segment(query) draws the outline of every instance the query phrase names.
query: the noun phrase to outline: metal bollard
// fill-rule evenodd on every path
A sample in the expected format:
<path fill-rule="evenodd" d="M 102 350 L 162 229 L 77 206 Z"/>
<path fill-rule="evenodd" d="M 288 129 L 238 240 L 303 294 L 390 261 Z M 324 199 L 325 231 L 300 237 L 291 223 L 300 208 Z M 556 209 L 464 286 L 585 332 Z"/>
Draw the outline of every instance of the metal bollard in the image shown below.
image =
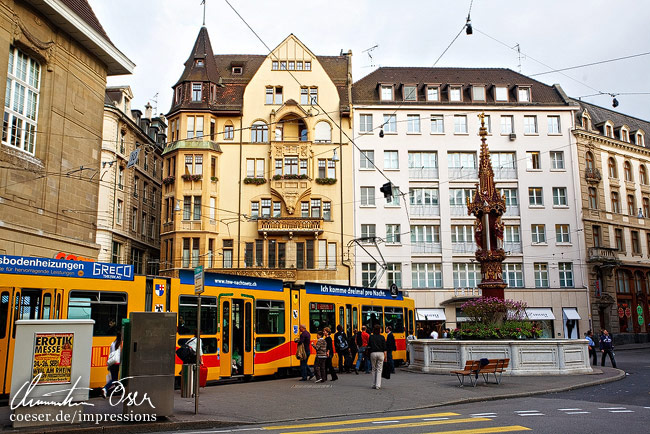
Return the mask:
<path fill-rule="evenodd" d="M 181 372 L 181 398 L 193 398 L 195 386 L 194 387 L 196 364 L 183 364 Z"/>

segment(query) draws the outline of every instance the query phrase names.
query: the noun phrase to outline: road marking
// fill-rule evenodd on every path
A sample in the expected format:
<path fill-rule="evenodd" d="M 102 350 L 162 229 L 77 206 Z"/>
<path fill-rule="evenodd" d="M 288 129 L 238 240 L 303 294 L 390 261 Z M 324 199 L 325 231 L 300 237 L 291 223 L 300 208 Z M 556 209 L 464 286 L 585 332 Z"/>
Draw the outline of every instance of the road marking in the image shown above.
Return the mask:
<path fill-rule="evenodd" d="M 482 416 L 495 415 L 498 413 L 492 412 L 488 413 L 476 413 L 470 415 L 472 416 Z"/>
<path fill-rule="evenodd" d="M 528 431 L 532 429 L 527 427 L 516 425 L 512 426 L 495 427 L 483 428 L 479 428 L 464 430 L 440 431 L 433 433 L 428 434 L 477 434 L 500 433 L 507 432 L 524 431 Z"/>
<path fill-rule="evenodd" d="M 450 418 L 445 417 L 441 417 L 439 418 L 425 418 L 421 420 L 426 421 L 444 420 L 448 420 Z"/>
<path fill-rule="evenodd" d="M 416 422 L 396 424 L 381 426 L 370 426 L 348 427 L 337 428 L 321 430 L 305 431 L 293 431 L 282 433 L 283 434 L 313 434 L 334 433 L 343 432 L 366 431 L 384 429 L 407 428 L 425 426 L 450 424 L 463 423 L 467 423 L 492 420 L 487 418 L 467 418 L 463 419 L 455 419 L 425 422 Z M 475 430 L 467 430 L 467 432 L 478 432 Z M 296 428 L 295 427 L 286 427 L 289 428 Z"/>
<path fill-rule="evenodd" d="M 603 408 L 599 408 L 597 409 L 604 410 L 623 410 L 627 408 L 623 407 L 605 407 Z"/>
<path fill-rule="evenodd" d="M 380 418 L 369 418 L 348 420 L 340 421 L 294 425 L 272 426 L 263 427 L 264 430 L 272 430 L 300 428 L 308 428 L 317 427 L 334 426 L 367 423 L 377 421 L 394 420 L 394 417 L 382 417 Z M 461 414 L 450 412 L 444 412 L 442 413 L 437 413 L 421 415 L 401 416 L 400 419 L 416 419 L 426 417 L 435 417 L 458 416 Z"/>
<path fill-rule="evenodd" d="M 231 429 L 223 430 L 201 431 L 189 431 L 182 433 L 185 434 L 198 434 L 219 433 L 231 433 L 245 431 L 253 431 L 260 430 L 264 429 L 260 427 L 257 427 L 253 428 L 249 428 Z"/>
<path fill-rule="evenodd" d="M 390 420 L 388 421 L 374 421 L 371 423 L 376 424 L 380 424 L 393 423 L 397 423 L 401 421 L 399 420 Z"/>
<path fill-rule="evenodd" d="M 540 413 L 527 413 L 523 414 L 519 414 L 519 416 L 543 416 L 546 414 Z"/>
<path fill-rule="evenodd" d="M 483 416 L 471 416 L 469 417 L 476 418 L 483 418 L 481 417 L 490 418 L 495 418 L 498 416 L 496 415 L 487 415 Z"/>
<path fill-rule="evenodd" d="M 573 412 L 566 412 L 566 414 L 587 414 L 591 412 L 588 411 L 577 411 Z"/>
<path fill-rule="evenodd" d="M 613 413 L 631 413 L 635 411 L 631 410 L 611 410 L 608 412 Z"/>
<path fill-rule="evenodd" d="M 528 410 L 524 411 L 515 411 L 515 413 L 539 413 L 539 411 L 537 410 Z"/>
<path fill-rule="evenodd" d="M 557 409 L 560 411 L 579 411 L 583 409 L 580 408 L 566 408 L 562 409 Z"/>

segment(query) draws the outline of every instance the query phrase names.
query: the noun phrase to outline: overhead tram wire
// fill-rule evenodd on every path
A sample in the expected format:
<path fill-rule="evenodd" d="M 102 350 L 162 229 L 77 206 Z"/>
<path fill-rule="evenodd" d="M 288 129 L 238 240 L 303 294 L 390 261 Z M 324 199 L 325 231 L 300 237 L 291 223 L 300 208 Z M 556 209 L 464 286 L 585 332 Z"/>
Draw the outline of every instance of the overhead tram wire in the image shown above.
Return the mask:
<path fill-rule="evenodd" d="M 629 59 L 643 56 L 650 55 L 650 52 L 645 52 L 632 55 L 626 56 L 594 62 L 579 65 L 542 72 L 528 75 L 530 77 L 565 71 L 570 70 L 586 67 L 609 63 L 617 61 Z M 621 93 L 616 94 L 621 96 Z"/>

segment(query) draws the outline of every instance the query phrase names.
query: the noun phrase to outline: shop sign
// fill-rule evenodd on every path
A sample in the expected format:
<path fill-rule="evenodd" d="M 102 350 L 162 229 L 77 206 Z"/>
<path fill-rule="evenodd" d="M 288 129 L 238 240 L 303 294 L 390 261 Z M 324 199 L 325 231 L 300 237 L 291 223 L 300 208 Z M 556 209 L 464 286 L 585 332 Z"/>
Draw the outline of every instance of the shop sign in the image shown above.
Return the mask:
<path fill-rule="evenodd" d="M 623 318 L 625 315 L 624 309 L 621 307 L 619 307 L 618 312 L 618 314 L 619 318 Z"/>
<path fill-rule="evenodd" d="M 638 318 L 638 323 L 640 326 L 643 325 L 644 321 L 644 319 L 642 315 L 639 315 Z"/>
<path fill-rule="evenodd" d="M 36 378 L 40 374 L 39 384 L 50 384 L 71 383 L 72 357 L 74 338 L 74 333 L 36 333 L 34 342 L 32 378 Z"/>
<path fill-rule="evenodd" d="M 626 315 L 629 319 L 631 316 L 631 309 L 628 307 L 626 307 L 625 312 L 625 317 Z"/>
<path fill-rule="evenodd" d="M 638 315 L 642 315 L 643 313 L 643 309 L 641 305 L 638 305 L 636 309 Z"/>

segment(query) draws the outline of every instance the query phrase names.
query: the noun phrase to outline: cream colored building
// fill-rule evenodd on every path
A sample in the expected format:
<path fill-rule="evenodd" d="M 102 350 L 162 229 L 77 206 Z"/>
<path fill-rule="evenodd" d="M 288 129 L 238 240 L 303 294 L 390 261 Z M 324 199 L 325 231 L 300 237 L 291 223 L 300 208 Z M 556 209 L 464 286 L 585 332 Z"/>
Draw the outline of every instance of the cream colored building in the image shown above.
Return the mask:
<path fill-rule="evenodd" d="M 351 146 L 348 142 L 352 130 L 350 117 L 351 53 L 334 56 L 315 56 L 295 35 L 290 35 L 268 55 L 214 55 L 207 30 L 204 26 L 200 31 L 181 77 L 174 87 L 174 99 L 169 114 L 169 144 L 164 151 L 163 220 L 161 234 L 161 269 L 169 274 L 199 265 L 214 271 L 278 278 L 295 282 L 314 281 L 349 284 L 351 275 L 347 246 L 353 232 L 352 205 Z"/>

